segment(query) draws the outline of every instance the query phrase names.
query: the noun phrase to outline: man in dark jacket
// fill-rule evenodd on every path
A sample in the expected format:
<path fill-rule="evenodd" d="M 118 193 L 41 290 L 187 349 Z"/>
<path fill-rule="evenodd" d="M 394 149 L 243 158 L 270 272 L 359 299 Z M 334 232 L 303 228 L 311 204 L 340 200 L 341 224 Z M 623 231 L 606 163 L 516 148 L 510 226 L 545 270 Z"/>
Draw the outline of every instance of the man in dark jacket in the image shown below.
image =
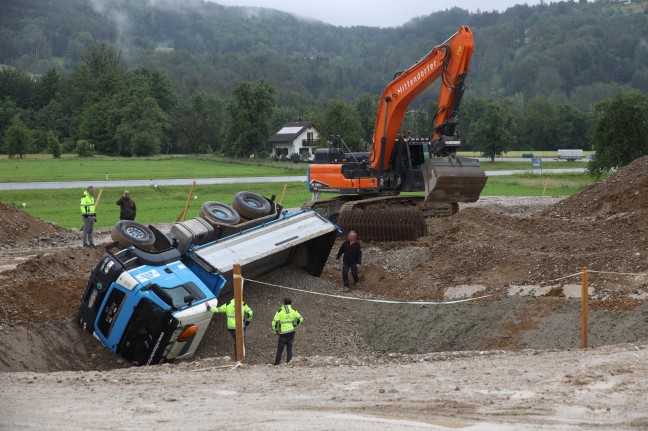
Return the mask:
<path fill-rule="evenodd" d="M 125 190 L 122 197 L 116 201 L 116 205 L 120 206 L 120 220 L 129 220 L 134 221 L 136 216 L 136 206 L 135 202 L 131 199 L 129 190 Z"/>
<path fill-rule="evenodd" d="M 336 256 L 336 261 L 339 262 L 341 256 L 344 255 L 343 260 L 342 272 L 344 287 L 349 288 L 349 283 L 348 272 L 351 271 L 355 284 L 359 284 L 360 280 L 358 274 L 358 268 L 361 267 L 362 257 L 362 252 L 360 243 L 357 240 L 357 236 L 354 231 L 350 231 L 346 239 L 342 244 Z"/>

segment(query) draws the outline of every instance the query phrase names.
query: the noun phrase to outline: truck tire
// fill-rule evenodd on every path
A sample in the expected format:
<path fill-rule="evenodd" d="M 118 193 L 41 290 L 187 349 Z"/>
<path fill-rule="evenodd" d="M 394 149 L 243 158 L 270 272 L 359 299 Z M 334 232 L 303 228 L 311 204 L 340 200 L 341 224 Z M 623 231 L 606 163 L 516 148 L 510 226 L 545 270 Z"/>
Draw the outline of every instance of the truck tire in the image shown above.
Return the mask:
<path fill-rule="evenodd" d="M 251 192 L 241 191 L 235 195 L 231 206 L 243 217 L 250 220 L 256 219 L 270 214 L 272 210 L 270 203 L 266 199 L 259 195 Z"/>
<path fill-rule="evenodd" d="M 153 246 L 155 242 L 155 236 L 151 230 L 146 226 L 138 222 L 127 220 L 121 220 L 115 224 L 111 232 L 111 238 L 115 241 L 125 246 L 135 246 L 149 251 Z"/>
<path fill-rule="evenodd" d="M 227 224 L 232 225 L 239 223 L 240 217 L 237 211 L 233 208 L 223 203 L 212 201 L 203 203 L 199 215 L 202 218 L 206 220 L 213 225 Z"/>

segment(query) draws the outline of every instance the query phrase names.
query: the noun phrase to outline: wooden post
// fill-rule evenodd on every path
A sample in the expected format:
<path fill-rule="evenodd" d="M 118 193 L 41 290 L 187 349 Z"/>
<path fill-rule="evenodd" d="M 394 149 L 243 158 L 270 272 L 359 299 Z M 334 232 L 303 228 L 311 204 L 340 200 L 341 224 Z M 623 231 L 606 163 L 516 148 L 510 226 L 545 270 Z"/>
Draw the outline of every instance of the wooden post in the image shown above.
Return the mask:
<path fill-rule="evenodd" d="M 281 196 L 279 201 L 279 205 L 281 205 L 283 200 L 284 195 L 287 188 L 288 183 L 285 183 Z"/>
<path fill-rule="evenodd" d="M 195 187 L 196 184 L 195 179 L 192 183 L 192 184 L 185 208 L 184 209 L 180 215 L 176 220 L 176 222 L 179 222 L 184 221 L 188 208 L 190 204 L 191 198 L 193 194 Z"/>
<path fill-rule="evenodd" d="M 542 194 L 542 196 L 545 196 L 545 194 L 548 184 L 550 178 L 548 177 L 547 177 L 545 182 Z"/>
<path fill-rule="evenodd" d="M 94 204 L 95 209 L 95 211 L 99 203 L 101 196 L 102 196 L 103 188 L 100 189 Z"/>
<path fill-rule="evenodd" d="M 582 273 L 582 308 L 581 339 L 581 349 L 587 349 L 588 317 L 588 268 L 583 266 Z"/>
<path fill-rule="evenodd" d="M 245 354 L 244 343 L 244 332 L 242 309 L 243 283 L 243 279 L 241 275 L 241 269 L 240 264 L 233 264 L 233 271 L 234 293 L 235 302 L 236 344 L 236 360 L 243 363 Z"/>

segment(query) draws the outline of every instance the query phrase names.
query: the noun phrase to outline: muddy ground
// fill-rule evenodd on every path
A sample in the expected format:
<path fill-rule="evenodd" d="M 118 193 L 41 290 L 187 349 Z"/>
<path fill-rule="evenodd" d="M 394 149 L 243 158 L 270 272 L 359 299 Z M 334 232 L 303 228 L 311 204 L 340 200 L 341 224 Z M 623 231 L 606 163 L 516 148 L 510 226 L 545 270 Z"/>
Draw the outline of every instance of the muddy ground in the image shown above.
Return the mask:
<path fill-rule="evenodd" d="M 102 252 L 81 248 L 79 235 L 32 218 L 19 210 L 0 203 L 0 350 L 0 410 L 0 429 L 124 429 L 140 427 L 210 429 L 223 419 L 246 418 L 233 429 L 281 429 L 300 420 L 307 429 L 333 429 L 343 425 L 349 429 L 567 429 L 644 429 L 648 427 L 648 399 L 642 386 L 647 377 L 648 341 L 648 251 L 645 246 L 648 232 L 648 158 L 641 158 L 603 182 L 569 198 L 484 198 L 449 218 L 428 220 L 428 235 L 407 243 L 365 243 L 361 285 L 343 291 L 338 268 L 332 255 L 320 279 L 286 267 L 260 278 L 274 287 L 245 281 L 245 298 L 256 314 L 248 333 L 246 366 L 233 369 L 230 358 L 232 347 L 223 319 L 215 318 L 192 362 L 143 369 L 130 367 L 80 330 L 73 321 L 90 270 Z M 272 316 L 287 293 L 307 321 L 297 335 L 295 362 L 276 370 L 271 366 L 276 340 L 269 329 Z M 580 268 L 590 268 L 589 350 L 580 351 Z M 381 304 L 343 298 L 379 298 L 409 301 L 421 300 L 443 302 L 489 295 L 471 302 L 433 305 Z M 307 291 L 334 294 L 337 298 L 314 295 Z M 131 419 L 112 413 L 123 408 Z M 297 287 L 305 292 L 290 291 L 277 286 Z M 99 232 L 99 239 L 109 242 L 107 232 Z"/>

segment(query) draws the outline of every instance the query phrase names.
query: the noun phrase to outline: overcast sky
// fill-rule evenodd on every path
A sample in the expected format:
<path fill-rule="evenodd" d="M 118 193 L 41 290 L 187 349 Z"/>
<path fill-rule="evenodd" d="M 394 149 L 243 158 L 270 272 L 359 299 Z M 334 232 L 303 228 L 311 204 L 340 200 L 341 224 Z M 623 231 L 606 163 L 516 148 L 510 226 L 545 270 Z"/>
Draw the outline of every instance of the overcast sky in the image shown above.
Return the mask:
<path fill-rule="evenodd" d="M 210 0 L 224 5 L 233 6 L 257 6 L 275 9 L 305 17 L 314 18 L 331 24 L 345 26 L 361 25 L 382 27 L 399 26 L 413 18 L 456 6 L 473 12 L 478 10 L 485 11 L 497 10 L 502 11 L 516 4 L 523 4 L 534 5 L 539 4 L 541 0 L 466 0 L 457 2 L 436 0 L 316 0 Z"/>

